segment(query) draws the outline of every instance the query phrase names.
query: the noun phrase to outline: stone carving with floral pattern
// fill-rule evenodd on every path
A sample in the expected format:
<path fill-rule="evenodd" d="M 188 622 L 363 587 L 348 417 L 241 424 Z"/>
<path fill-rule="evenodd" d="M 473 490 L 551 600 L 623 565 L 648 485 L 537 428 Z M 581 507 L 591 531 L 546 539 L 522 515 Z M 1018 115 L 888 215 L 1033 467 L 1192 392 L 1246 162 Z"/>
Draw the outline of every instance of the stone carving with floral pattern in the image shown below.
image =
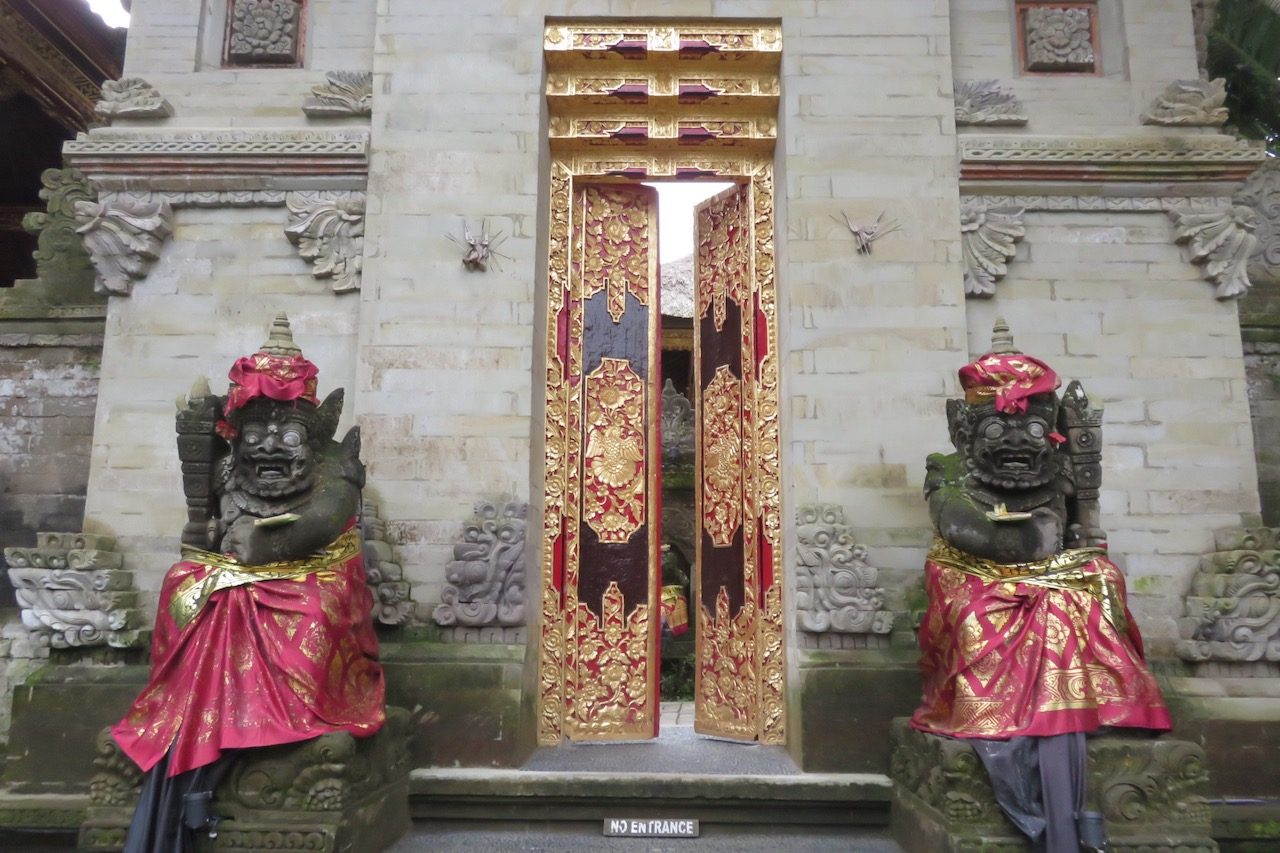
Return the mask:
<path fill-rule="evenodd" d="M 300 256 L 311 263 L 314 278 L 331 280 L 334 293 L 352 292 L 359 289 L 363 254 L 365 203 L 362 197 L 334 199 L 314 193 L 296 192 L 286 195 L 286 204 L 293 223 L 285 228 L 286 237 L 297 247 Z"/>
<path fill-rule="evenodd" d="M 233 65 L 291 64 L 297 61 L 301 34 L 302 0 L 231 0 L 226 49 L 226 62 Z"/>
<path fill-rule="evenodd" d="M 1007 275 L 1007 263 L 1016 253 L 1015 244 L 1024 237 L 1023 210 L 1010 208 L 1000 209 L 987 208 L 973 201 L 966 201 L 961 210 L 961 239 L 964 267 L 965 296 L 988 297 L 994 295 L 997 281 Z"/>
<path fill-rule="evenodd" d="M 1251 287 L 1248 272 L 1250 258 L 1257 244 L 1256 232 L 1260 218 L 1256 211 L 1241 203 L 1230 207 L 1205 211 L 1189 206 L 1172 210 L 1168 213 L 1175 226 L 1175 242 L 1188 247 L 1190 260 L 1201 267 L 1203 277 L 1216 286 L 1215 295 L 1219 300 L 1243 297 Z"/>
<path fill-rule="evenodd" d="M 1085 72 L 1094 70 L 1096 61 L 1092 31 L 1092 8 L 1078 6 L 1037 5 L 1024 8 L 1026 69 L 1030 71 L 1047 72 Z"/>
<path fill-rule="evenodd" d="M 1249 207 L 1256 215 L 1254 235 L 1258 243 L 1249 258 L 1247 269 L 1251 283 L 1260 284 L 1280 285 L 1280 158 L 1270 158 L 1251 175 L 1235 198 L 1236 203 Z"/>
<path fill-rule="evenodd" d="M 369 116 L 372 110 L 372 71 L 331 71 L 326 74 L 326 83 L 313 87 L 302 108 L 305 114 L 314 117 Z"/>

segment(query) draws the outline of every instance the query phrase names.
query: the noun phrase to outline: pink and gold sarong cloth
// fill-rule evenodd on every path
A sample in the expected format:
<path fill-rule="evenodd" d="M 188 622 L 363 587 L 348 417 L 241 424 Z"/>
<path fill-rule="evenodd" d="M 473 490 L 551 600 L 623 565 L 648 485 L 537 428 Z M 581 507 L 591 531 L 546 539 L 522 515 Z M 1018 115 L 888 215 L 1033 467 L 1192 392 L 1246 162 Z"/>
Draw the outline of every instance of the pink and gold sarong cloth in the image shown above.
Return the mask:
<path fill-rule="evenodd" d="M 361 737 L 375 733 L 384 721 L 384 684 L 371 617 L 372 601 L 363 566 L 361 536 L 353 526 L 322 551 L 306 559 L 256 566 L 244 566 L 231 557 L 184 547 L 183 560 L 171 567 L 163 583 L 153 640 L 150 681 L 121 722 L 111 731 L 125 753 L 146 772 L 169 751 L 168 775 L 172 776 L 215 761 L 222 750 L 291 743 L 342 730 Z"/>
<path fill-rule="evenodd" d="M 999 739 L 1028 735 L 1047 736 L 1111 726 L 1166 730 L 1172 724 L 1155 679 L 1145 663 L 1141 638 L 1126 606 L 1123 574 L 1098 548 L 1068 549 L 1046 560 L 1009 566 L 974 556 L 937 540 L 927 556 L 925 571 L 929 605 L 919 634 L 924 701 L 910 721 L 919 730 L 948 736 Z"/>

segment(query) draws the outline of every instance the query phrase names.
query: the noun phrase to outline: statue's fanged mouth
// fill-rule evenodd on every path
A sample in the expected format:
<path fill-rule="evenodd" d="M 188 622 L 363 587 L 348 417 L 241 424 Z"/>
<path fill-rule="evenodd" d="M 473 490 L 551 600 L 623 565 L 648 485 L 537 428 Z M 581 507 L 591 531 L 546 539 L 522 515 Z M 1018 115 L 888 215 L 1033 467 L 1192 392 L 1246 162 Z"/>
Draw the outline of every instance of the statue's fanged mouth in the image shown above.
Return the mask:
<path fill-rule="evenodd" d="M 1032 454 L 1014 453 L 1001 454 L 997 459 L 997 465 L 1002 469 L 1013 471 L 1027 471 L 1031 470 L 1035 462 L 1035 458 Z"/>
<path fill-rule="evenodd" d="M 255 473 L 258 478 L 262 480 L 279 480 L 287 478 L 290 474 L 289 468 L 286 464 L 271 462 L 258 464 L 255 468 Z"/>

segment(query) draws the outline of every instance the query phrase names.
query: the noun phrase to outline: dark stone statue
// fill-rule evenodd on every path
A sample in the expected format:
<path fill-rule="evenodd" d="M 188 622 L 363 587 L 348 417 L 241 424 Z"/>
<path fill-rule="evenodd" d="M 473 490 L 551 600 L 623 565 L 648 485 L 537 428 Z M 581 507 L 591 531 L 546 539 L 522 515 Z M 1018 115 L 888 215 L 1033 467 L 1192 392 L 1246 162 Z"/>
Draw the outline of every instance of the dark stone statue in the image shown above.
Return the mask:
<path fill-rule="evenodd" d="M 339 389 L 321 403 L 316 396 L 316 368 L 293 342 L 287 318 L 280 314 L 260 351 L 235 361 L 226 397 L 196 392 L 177 418 L 189 520 L 183 531 L 183 558 L 168 571 L 159 598 L 149 683 L 112 734 L 122 750 L 146 775 L 126 847 L 128 853 L 183 849 L 192 842 L 191 832 L 213 820 L 208 801 L 236 752 L 333 736 L 369 738 L 385 721 L 383 676 L 371 620 L 373 604 L 363 565 L 363 540 L 357 521 L 364 476 L 356 428 L 339 443 L 333 439 L 344 399 Z"/>
<path fill-rule="evenodd" d="M 938 535 L 926 561 L 925 578 L 929 604 L 920 632 L 923 703 L 910 722 L 921 733 L 968 739 L 988 770 L 1000 805 L 1013 823 L 1044 850 L 1074 852 L 1083 841 L 1101 845 L 1101 826 L 1081 819 L 1084 803 L 1085 733 L 1110 725 L 1163 731 L 1171 725 L 1160 692 L 1143 658 L 1141 639 L 1126 606 L 1123 574 L 1107 557 L 1096 504 L 1100 479 L 1101 411 L 1092 408 L 1077 382 L 1059 400 L 1059 378 L 1047 364 L 1016 349 L 1002 320 L 997 322 L 991 350 L 958 372 L 965 399 L 948 401 L 948 420 L 955 453 L 928 457 L 925 494 Z"/>

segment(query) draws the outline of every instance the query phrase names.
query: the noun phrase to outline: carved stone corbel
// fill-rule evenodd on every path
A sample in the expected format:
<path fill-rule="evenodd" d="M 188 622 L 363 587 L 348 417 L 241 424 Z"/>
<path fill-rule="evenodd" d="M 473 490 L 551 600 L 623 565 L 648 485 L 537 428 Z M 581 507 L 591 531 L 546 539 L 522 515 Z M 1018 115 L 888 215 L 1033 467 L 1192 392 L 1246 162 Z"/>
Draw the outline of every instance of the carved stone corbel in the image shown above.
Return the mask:
<path fill-rule="evenodd" d="M 1025 211 L 1021 208 L 989 208 L 974 202 L 966 202 L 961 208 L 961 238 L 964 266 L 964 284 L 966 296 L 987 297 L 994 295 L 996 282 L 1007 274 L 1007 263 L 1016 253 L 1015 244 L 1025 236 L 1023 218 Z"/>
<path fill-rule="evenodd" d="M 1187 206 L 1168 211 L 1175 227 L 1175 242 L 1189 247 L 1189 260 L 1201 266 L 1203 277 L 1216 286 L 1215 296 L 1219 299 L 1239 298 L 1246 294 L 1251 285 L 1248 273 L 1249 259 L 1257 244 L 1255 233 L 1259 223 L 1259 216 L 1253 209 L 1242 204 L 1235 204 L 1228 208 L 1200 211 Z"/>
<path fill-rule="evenodd" d="M 319 279 L 332 279 L 334 292 L 349 292 L 359 290 L 363 251 L 365 205 L 364 198 L 334 199 L 307 192 L 291 192 L 286 197 L 286 205 L 294 223 L 285 228 L 286 237 L 297 247 L 302 258 L 312 263 L 312 275 Z"/>
<path fill-rule="evenodd" d="M 508 500 L 499 502 L 481 502 L 476 505 L 474 517 L 465 524 L 462 541 L 454 545 L 454 559 L 446 568 L 447 585 L 442 594 L 442 603 L 433 610 L 433 621 L 443 626 L 517 626 L 525 624 L 525 548 L 527 504 Z"/>
<path fill-rule="evenodd" d="M 78 232 L 97 272 L 95 290 L 100 293 L 130 295 L 135 281 L 145 278 L 153 262 L 158 258 L 163 243 L 172 233 L 173 212 L 167 201 L 121 199 L 102 201 L 84 200 L 73 202 Z"/>
<path fill-rule="evenodd" d="M 366 578 L 374 599 L 373 618 L 380 624 L 391 626 L 400 625 L 408 619 L 412 606 L 409 582 L 405 580 L 403 568 L 397 559 L 393 546 L 387 538 L 385 522 L 381 519 L 376 502 L 365 497 L 360 520 L 363 534 Z"/>
<path fill-rule="evenodd" d="M 894 613 L 884 610 L 884 590 L 877 586 L 878 570 L 867 563 L 867 548 L 855 542 L 851 529 L 844 523 L 844 509 L 837 505 L 819 504 L 801 507 L 798 512 L 797 577 L 796 609 L 801 630 L 815 633 L 870 634 L 889 634 L 893 627 Z"/>
<path fill-rule="evenodd" d="M 312 87 L 311 94 L 304 102 L 302 109 L 307 116 L 316 117 L 369 116 L 372 110 L 372 71 L 332 71 L 326 73 L 326 83 Z"/>
<path fill-rule="evenodd" d="M 1225 105 L 1226 94 L 1225 79 L 1219 78 L 1211 80 L 1175 80 L 1153 102 L 1148 113 L 1141 115 L 1141 124 L 1164 126 L 1221 126 L 1228 120 L 1228 111 Z"/>
<path fill-rule="evenodd" d="M 173 115 L 172 105 L 160 95 L 158 90 L 144 79 L 137 77 L 128 77 L 117 80 L 104 82 L 101 91 L 102 99 L 95 105 L 95 113 L 102 119 L 109 122 L 114 118 L 165 118 Z"/>
<path fill-rule="evenodd" d="M 1003 88 L 996 79 L 956 82 L 954 87 L 955 109 L 955 120 L 957 125 L 1005 126 L 1021 126 L 1026 124 L 1029 118 L 1021 112 L 1021 104 L 1012 92 Z"/>
<path fill-rule="evenodd" d="M 1258 217 L 1254 235 L 1257 240 L 1257 245 L 1249 259 L 1248 274 L 1251 283 L 1280 285 L 1280 158 L 1272 158 L 1262 165 L 1251 175 L 1235 198 L 1236 202 L 1254 210 Z"/>

